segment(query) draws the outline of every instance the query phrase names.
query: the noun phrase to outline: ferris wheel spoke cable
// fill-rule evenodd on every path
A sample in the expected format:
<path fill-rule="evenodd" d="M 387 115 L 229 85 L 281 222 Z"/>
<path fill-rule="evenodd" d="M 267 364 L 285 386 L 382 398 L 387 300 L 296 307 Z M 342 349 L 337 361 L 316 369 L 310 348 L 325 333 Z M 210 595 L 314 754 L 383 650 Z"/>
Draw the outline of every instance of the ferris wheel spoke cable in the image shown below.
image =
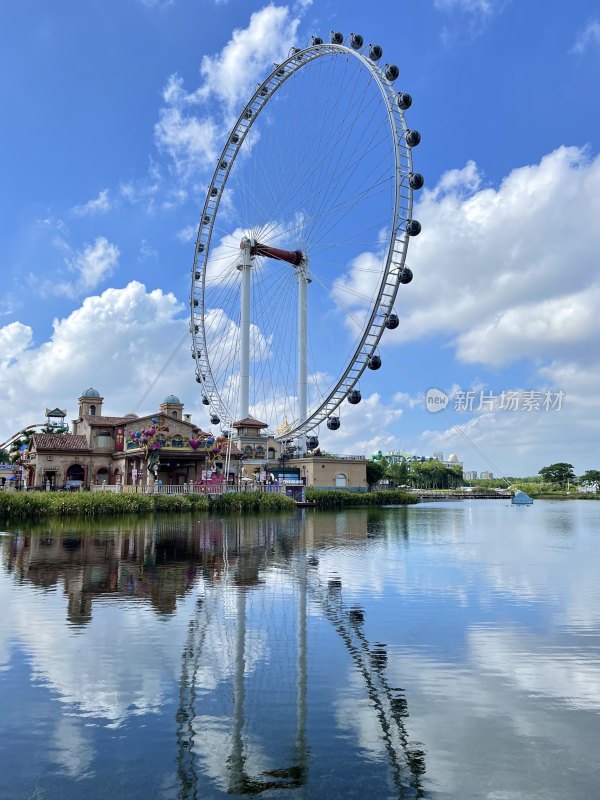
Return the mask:
<path fill-rule="evenodd" d="M 307 216 L 308 221 L 313 222 L 317 222 L 338 213 L 343 209 L 348 210 L 363 201 L 368 192 L 378 186 L 384 185 L 387 183 L 391 183 L 392 179 L 387 175 L 380 178 L 377 174 L 374 181 L 366 187 L 361 187 L 361 191 L 356 193 L 354 197 L 343 202 L 319 214 L 314 213 Z M 382 158 L 380 164 L 384 163 Z M 290 213 L 286 219 L 292 215 Z M 312 242 L 307 242 L 307 244 L 312 244 Z M 324 188 L 323 192 L 327 191 Z M 292 213 L 296 210 L 295 208 Z"/>
<path fill-rule="evenodd" d="M 452 417 L 444 408 L 441 413 L 451 426 L 454 431 L 459 434 L 464 441 L 483 459 L 488 466 L 492 467 L 493 471 L 500 475 L 507 485 L 511 485 L 504 473 L 464 431 Z M 407 371 L 389 348 L 379 343 L 379 349 L 387 354 L 394 363 L 397 368 L 411 381 L 421 394 L 425 395 L 425 389 L 413 375 Z M 346 312 L 350 316 L 355 319 L 354 314 L 349 308 L 345 307 Z M 361 324 L 359 320 L 356 320 L 357 324 Z"/>
<path fill-rule="evenodd" d="M 314 223 L 316 228 L 317 223 L 333 216 L 343 210 L 350 210 L 361 203 L 372 189 L 378 188 L 380 190 L 373 195 L 381 194 L 392 187 L 384 185 L 387 183 L 391 185 L 391 179 L 387 177 L 379 179 L 377 175 L 375 181 L 367 187 L 362 187 L 362 191 L 356 194 L 355 198 L 343 202 L 318 215 L 314 214 L 306 216 L 305 228 L 308 229 L 308 223 Z M 316 234 L 313 233 L 310 240 L 305 239 L 304 244 L 306 249 L 310 248 L 311 252 L 316 245 L 320 244 L 316 241 Z M 257 232 L 257 238 L 263 242 L 267 239 L 270 232 L 268 228 Z M 279 236 L 285 235 L 295 230 L 293 225 L 287 228 L 277 232 Z M 381 220 L 371 226 L 371 229 L 380 229 L 382 224 Z M 348 246 L 347 242 L 340 245 L 334 245 L 330 244 L 326 246 Z M 325 235 L 332 229 L 330 228 L 322 234 Z M 354 246 L 359 243 L 353 242 Z"/>
<path fill-rule="evenodd" d="M 311 258 L 308 274 L 322 273 L 333 282 L 341 276 L 335 294 L 350 297 L 354 275 L 357 294 L 364 294 L 369 274 L 377 278 L 376 262 L 362 260 L 372 271 L 348 270 L 364 239 L 374 238 L 366 246 L 381 263 L 380 280 L 362 334 L 356 325 L 357 348 L 341 366 L 319 368 L 312 334 L 318 333 L 320 356 L 324 355 L 323 340 L 334 337 L 329 357 L 337 364 L 341 350 L 334 334 L 340 303 L 331 306 L 332 291 L 324 291 L 318 279 L 307 293 L 309 322 L 305 347 L 304 391 L 314 409 L 312 417 L 303 410 L 300 417 L 306 431 L 311 420 L 317 425 L 339 406 L 347 389 L 365 367 L 367 336 L 379 338 L 383 330 L 382 314 L 376 311 L 383 292 L 396 291 L 398 283 L 389 269 L 404 260 L 408 235 L 404 234 L 396 242 L 394 221 L 399 209 L 411 208 L 412 188 L 390 180 L 385 165 L 393 159 L 398 177 L 411 167 L 410 151 L 401 136 L 406 129 L 402 109 L 396 109 L 395 93 L 379 67 L 349 48 L 313 45 L 284 62 L 265 82 L 266 92 L 257 93 L 247 105 L 253 112 L 249 125 L 240 115 L 231 136 L 243 134 L 238 148 L 228 143 L 220 158 L 233 162 L 224 174 L 216 170 L 203 214 L 210 213 L 207 224 L 202 217 L 197 239 L 205 242 L 205 254 L 194 259 L 194 267 L 203 273 L 192 285 L 193 296 L 198 299 L 198 334 L 194 344 L 198 372 L 207 370 L 209 402 L 222 412 L 225 400 L 235 409 L 236 353 L 241 345 L 239 275 L 242 259 L 235 240 L 241 233 L 272 247 L 302 248 Z M 257 263 L 248 276 L 251 330 L 246 326 L 255 408 L 263 397 L 274 408 L 290 410 L 296 402 L 298 357 L 295 347 L 299 295 L 298 270 L 285 265 L 266 271 Z M 359 208 L 363 210 L 358 227 L 349 221 Z M 322 387 L 334 374 L 339 376 L 329 390 Z M 210 201 L 216 185 L 221 198 Z M 329 245 L 338 238 L 339 254 Z M 229 224 L 237 218 L 237 230 Z"/>
<path fill-rule="evenodd" d="M 371 146 L 364 151 L 361 157 L 352 160 L 354 155 L 359 147 L 358 143 L 345 160 L 343 168 L 339 168 L 343 158 L 346 154 L 346 147 L 354 128 L 359 115 L 354 113 L 352 123 L 349 127 L 348 136 L 344 140 L 344 144 L 339 150 L 337 159 L 331 171 L 331 179 L 325 182 L 324 187 L 325 191 L 322 191 L 313 196 L 319 197 L 319 202 L 316 214 L 317 218 L 333 193 L 335 187 L 339 187 L 337 198 L 345 188 L 347 176 L 352 175 L 358 165 L 370 151 L 374 150 L 377 145 L 372 143 L 374 138 L 369 138 L 368 142 Z M 380 128 L 376 133 L 380 131 L 383 124 L 382 122 Z M 363 137 L 359 137 L 360 142 Z"/>
<path fill-rule="evenodd" d="M 300 156 L 296 158 L 292 164 L 292 169 L 296 169 L 290 174 L 289 169 L 276 171 L 277 174 L 285 174 L 290 185 L 294 186 L 295 192 L 290 198 L 290 203 L 306 182 L 319 171 L 321 164 L 326 163 L 330 157 L 331 151 L 323 149 L 316 151 L 323 154 L 306 174 L 306 164 L 308 160 L 304 155 L 304 151 L 301 150 Z M 304 179 L 299 185 L 296 184 L 295 177 L 301 170 L 305 170 L 302 174 Z M 311 144 L 309 136 L 305 136 L 303 143 L 304 148 L 310 148 Z M 337 92 L 337 101 L 331 114 L 336 112 L 341 93 Z M 322 122 L 320 129 L 322 134 L 327 125 Z M 300 107 L 299 103 L 295 102 L 291 104 L 293 108 Z M 287 162 L 289 163 L 289 156 Z"/>
<path fill-rule="evenodd" d="M 372 146 L 364 152 L 361 158 L 347 164 L 343 170 L 333 169 L 333 177 L 329 180 L 323 180 L 322 188 L 318 191 L 314 190 L 309 182 L 310 175 L 297 186 L 294 186 L 294 192 L 290 199 L 290 203 L 296 199 L 296 206 L 284 217 L 284 221 L 286 221 L 301 209 L 307 205 L 309 197 L 313 204 L 318 197 L 321 197 L 318 212 L 310 214 L 311 220 L 319 219 L 319 213 L 325 202 L 328 194 L 334 185 L 338 184 L 342 184 L 347 174 L 352 172 L 355 167 L 371 150 L 375 149 L 376 145 L 372 145 L 373 139 L 369 137 L 369 144 Z M 309 189 L 304 197 L 299 202 L 297 199 L 301 190 L 309 183 Z M 318 170 L 316 166 L 312 170 L 313 177 Z M 322 161 L 326 161 L 329 156 L 328 152 L 326 157 L 323 157 Z M 268 235 L 268 231 L 263 231 L 261 235 Z M 342 149 L 338 162 L 343 153 Z M 387 156 L 385 160 L 390 160 Z"/>
<path fill-rule="evenodd" d="M 342 210 L 349 211 L 357 206 L 369 196 L 371 200 L 378 194 L 382 194 L 389 190 L 389 183 L 391 182 L 389 178 L 382 178 L 365 188 L 352 199 L 339 204 L 335 206 L 328 212 L 324 212 L 314 233 L 308 244 L 311 248 L 315 242 L 317 235 L 327 236 L 336 226 L 335 218 L 332 225 L 323 231 L 323 221 L 326 217 L 330 217 Z M 374 193 L 371 191 L 379 186 L 379 191 Z M 386 227 L 390 227 L 388 222 Z"/>
<path fill-rule="evenodd" d="M 294 194 L 290 196 L 290 203 L 298 196 L 303 188 L 308 185 L 308 189 L 305 198 L 314 198 L 316 194 L 312 182 L 322 169 L 323 165 L 330 165 L 332 155 L 335 151 L 335 144 L 328 149 L 324 147 L 320 139 L 315 148 L 321 155 L 318 159 L 314 160 L 311 166 L 307 171 L 306 167 L 307 159 L 301 156 L 295 160 L 296 171 L 290 177 L 290 183 L 294 188 Z M 355 123 L 359 116 L 355 107 L 348 110 L 338 127 L 344 129 L 351 115 Z M 301 181 L 297 184 L 294 177 L 302 168 Z M 306 135 L 304 148 L 309 148 L 311 144 L 310 139 Z M 326 125 L 322 124 L 320 130 L 321 137 L 326 129 Z M 307 201 L 303 200 L 297 204 L 297 208 L 301 208 Z M 324 181 L 325 186 L 329 186 L 329 181 Z M 341 160 L 343 149 L 338 156 Z M 335 170 L 330 170 L 335 176 Z M 341 94 L 338 92 L 338 101 Z M 288 217 L 294 212 L 292 210 Z"/>
<path fill-rule="evenodd" d="M 266 387 L 268 381 L 272 402 L 275 407 L 277 396 L 285 386 L 293 385 L 294 377 L 292 370 L 295 365 L 294 362 L 293 353 L 289 352 L 290 343 L 288 343 L 288 350 L 284 350 L 280 343 L 274 343 L 276 382 L 265 375 L 268 366 L 265 360 L 262 364 L 262 380 Z M 274 294 L 273 303 L 286 294 L 291 294 L 295 283 L 295 277 L 291 274 L 291 270 L 286 270 L 285 281 L 288 288 Z M 283 320 L 282 330 L 286 330 L 292 322 L 292 316 L 293 308 L 292 303 L 282 305 L 286 312 L 286 316 Z M 273 304 L 269 302 L 267 306 L 267 313 L 273 313 Z M 287 403 L 289 398 L 284 395 L 284 402 Z"/>
<path fill-rule="evenodd" d="M 186 330 L 182 337 L 155 376 L 140 399 L 135 407 L 137 413 L 158 381 L 189 336 L 189 332 Z"/>

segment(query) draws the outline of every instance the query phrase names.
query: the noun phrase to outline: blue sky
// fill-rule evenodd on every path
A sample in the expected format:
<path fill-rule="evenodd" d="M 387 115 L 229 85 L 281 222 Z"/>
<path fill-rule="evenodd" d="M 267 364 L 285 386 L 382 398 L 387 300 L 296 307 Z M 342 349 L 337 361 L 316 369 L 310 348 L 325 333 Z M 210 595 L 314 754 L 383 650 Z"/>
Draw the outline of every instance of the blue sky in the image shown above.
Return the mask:
<path fill-rule="evenodd" d="M 92 384 L 105 395 L 105 413 L 153 411 L 164 395 L 175 391 L 204 428 L 210 427 L 200 400 L 185 336 L 194 233 L 216 159 L 227 137 L 230 115 L 241 110 L 253 88 L 295 44 L 307 44 L 311 33 L 362 32 L 367 42 L 378 42 L 401 69 L 398 87 L 414 95 L 407 119 L 424 137 L 414 155 L 416 168 L 427 177 L 416 213 L 424 232 L 411 242 L 408 261 L 416 276 L 396 304 L 401 326 L 384 338 L 383 368 L 361 381 L 362 404 L 342 409 L 342 427 L 336 435 L 321 431 L 322 444 L 337 452 L 367 453 L 391 447 L 418 453 L 456 452 L 469 469 L 495 468 L 510 474 L 534 473 L 550 461 L 571 461 L 579 472 L 594 467 L 600 425 L 597 420 L 599 323 L 600 169 L 596 86 L 600 63 L 600 15 L 592 2 L 538 4 L 505 0 L 429 0 L 401 9 L 393 2 L 335 4 L 323 0 L 283 3 L 136 0 L 41 3 L 25 2 L 0 9 L 0 282 L 0 439 L 31 422 L 42 421 L 45 406 L 66 407 L 73 418 L 79 392 Z M 502 391 L 539 392 L 540 412 L 500 409 Z M 422 391 L 435 387 L 449 395 L 448 416 L 426 412 Z M 471 413 L 454 409 L 461 392 L 471 392 L 476 410 L 483 391 L 497 400 Z M 561 410 L 542 410 L 545 393 L 565 393 Z M 316 357 L 323 372 L 331 368 L 326 351 Z M 356 280 L 349 263 L 343 280 Z M 451 425 L 459 424 L 468 442 Z"/>

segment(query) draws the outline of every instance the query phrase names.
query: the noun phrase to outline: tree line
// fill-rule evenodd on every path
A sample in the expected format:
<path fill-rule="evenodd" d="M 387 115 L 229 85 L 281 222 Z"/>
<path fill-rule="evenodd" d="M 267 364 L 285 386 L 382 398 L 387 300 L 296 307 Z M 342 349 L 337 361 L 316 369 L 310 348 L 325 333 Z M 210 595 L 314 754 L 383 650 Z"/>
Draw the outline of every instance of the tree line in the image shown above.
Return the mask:
<path fill-rule="evenodd" d="M 454 489 L 465 484 L 462 467 L 449 467 L 437 460 L 393 463 L 383 458 L 367 461 L 367 482 L 370 487 L 375 487 L 381 480 L 386 480 L 391 488 L 406 486 L 423 489 Z M 504 487 L 508 484 L 527 482 L 532 483 L 546 483 L 558 488 L 576 484 L 581 485 L 600 484 L 600 470 L 590 469 L 577 477 L 572 464 L 563 461 L 541 468 L 536 476 L 524 478 L 511 477 L 486 480 L 466 481 L 468 485 L 477 485 L 483 487 Z"/>
<path fill-rule="evenodd" d="M 441 462 L 434 460 L 423 462 L 410 462 L 390 463 L 384 458 L 367 461 L 367 483 L 371 488 L 385 479 L 391 489 L 403 486 L 426 489 L 454 489 L 463 485 L 463 472 L 462 467 L 448 467 Z"/>

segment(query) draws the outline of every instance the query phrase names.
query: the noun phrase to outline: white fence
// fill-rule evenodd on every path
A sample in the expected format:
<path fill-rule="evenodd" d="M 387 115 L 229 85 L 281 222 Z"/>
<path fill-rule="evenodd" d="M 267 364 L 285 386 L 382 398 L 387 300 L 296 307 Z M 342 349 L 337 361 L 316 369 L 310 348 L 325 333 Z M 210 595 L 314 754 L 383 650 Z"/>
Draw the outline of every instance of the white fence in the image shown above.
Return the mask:
<path fill-rule="evenodd" d="M 191 483 L 176 485 L 163 485 L 157 484 L 153 486 L 131 485 L 118 485 L 99 484 L 90 486 L 92 492 L 99 492 L 153 494 L 166 494 L 171 495 L 192 494 L 215 495 L 234 492 L 255 492 L 285 494 L 288 487 L 299 487 L 303 486 L 302 482 L 294 482 L 288 481 L 277 484 L 264 484 L 252 481 L 245 481 L 240 484 L 212 483 Z"/>

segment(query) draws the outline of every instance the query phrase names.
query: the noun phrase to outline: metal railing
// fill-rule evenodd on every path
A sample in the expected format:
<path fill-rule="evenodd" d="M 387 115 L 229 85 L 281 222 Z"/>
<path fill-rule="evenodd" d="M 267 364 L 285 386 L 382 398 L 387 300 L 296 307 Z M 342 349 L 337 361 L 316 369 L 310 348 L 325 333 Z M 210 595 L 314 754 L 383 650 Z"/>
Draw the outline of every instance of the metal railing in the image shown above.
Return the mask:
<path fill-rule="evenodd" d="M 177 495 L 190 494 L 215 495 L 238 492 L 253 492 L 285 494 L 288 487 L 299 487 L 304 485 L 301 481 L 296 482 L 290 481 L 266 484 L 256 481 L 243 481 L 239 483 L 214 482 L 187 483 L 178 485 L 156 485 L 151 486 L 139 485 L 123 485 L 95 484 L 90 487 L 92 492 L 102 491 L 115 493 L 154 494 Z"/>

